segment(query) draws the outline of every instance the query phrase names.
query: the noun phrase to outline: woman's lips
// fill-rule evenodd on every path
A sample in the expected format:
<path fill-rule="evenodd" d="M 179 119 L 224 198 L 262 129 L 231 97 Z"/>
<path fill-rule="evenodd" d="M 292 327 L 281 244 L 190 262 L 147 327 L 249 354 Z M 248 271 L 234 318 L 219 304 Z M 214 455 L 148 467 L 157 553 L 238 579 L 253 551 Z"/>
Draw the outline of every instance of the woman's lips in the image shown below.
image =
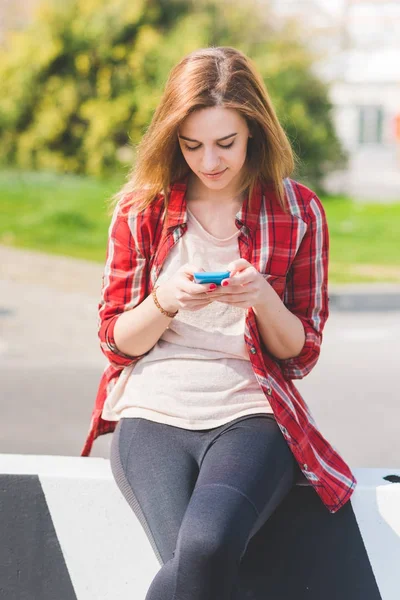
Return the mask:
<path fill-rule="evenodd" d="M 215 174 L 211 174 L 203 173 L 205 176 L 211 179 L 215 179 L 221 176 L 227 169 L 223 169 L 225 170 L 218 172 Z"/>

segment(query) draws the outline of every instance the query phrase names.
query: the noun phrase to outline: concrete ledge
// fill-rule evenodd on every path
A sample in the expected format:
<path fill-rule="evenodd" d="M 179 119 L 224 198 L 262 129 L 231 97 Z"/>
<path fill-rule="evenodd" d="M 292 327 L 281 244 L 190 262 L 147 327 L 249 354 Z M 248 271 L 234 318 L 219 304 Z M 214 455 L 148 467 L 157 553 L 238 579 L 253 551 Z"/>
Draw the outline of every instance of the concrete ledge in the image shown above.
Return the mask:
<path fill-rule="evenodd" d="M 0 597 L 13 600 L 144 600 L 148 587 L 160 567 L 145 533 L 114 481 L 108 459 L 94 458 L 2 454 L 0 458 L 0 508 L 1 530 L 0 559 Z M 397 574 L 400 563 L 400 469 L 353 469 L 359 483 L 349 502 L 334 515 L 328 512 L 310 485 L 295 486 L 265 525 L 251 541 L 241 565 L 240 580 L 234 600 L 348 600 L 398 600 L 400 594 Z"/>
<path fill-rule="evenodd" d="M 387 283 L 373 284 L 361 284 L 329 285 L 330 308 L 334 310 L 343 311 L 354 311 L 358 312 L 371 311 L 400 311 L 400 285 Z"/>

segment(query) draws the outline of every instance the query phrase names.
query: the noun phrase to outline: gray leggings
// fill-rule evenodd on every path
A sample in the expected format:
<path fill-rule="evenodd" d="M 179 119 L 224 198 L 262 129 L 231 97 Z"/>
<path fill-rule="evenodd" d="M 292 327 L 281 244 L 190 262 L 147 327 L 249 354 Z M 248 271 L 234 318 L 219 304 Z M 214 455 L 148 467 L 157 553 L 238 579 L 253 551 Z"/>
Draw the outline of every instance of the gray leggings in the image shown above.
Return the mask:
<path fill-rule="evenodd" d="M 189 430 L 140 418 L 122 418 L 118 423 L 113 435 L 110 454 L 111 469 L 116 482 L 142 526 L 161 566 L 149 588 L 145 600 L 231 600 L 238 575 L 240 562 L 252 537 L 267 520 L 294 485 L 298 465 L 272 414 L 259 413 L 238 418 L 218 427 L 204 430 Z"/>

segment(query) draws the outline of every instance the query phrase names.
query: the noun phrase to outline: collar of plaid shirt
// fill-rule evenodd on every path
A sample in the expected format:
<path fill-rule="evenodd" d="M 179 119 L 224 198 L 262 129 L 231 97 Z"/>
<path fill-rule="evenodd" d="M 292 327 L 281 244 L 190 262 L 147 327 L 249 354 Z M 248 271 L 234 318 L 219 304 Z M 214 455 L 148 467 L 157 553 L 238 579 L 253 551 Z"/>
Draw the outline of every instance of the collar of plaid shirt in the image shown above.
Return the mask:
<path fill-rule="evenodd" d="M 290 210 L 286 215 L 281 209 L 272 185 L 256 185 L 250 202 L 247 196 L 236 216 L 235 224 L 241 231 L 238 241 L 240 256 L 253 264 L 264 276 L 285 304 L 303 323 L 306 335 L 304 347 L 297 357 L 281 360 L 274 357 L 267 351 L 258 333 L 253 308 L 247 309 L 244 336 L 254 373 L 272 408 L 278 425 L 298 464 L 297 484 L 312 485 L 330 513 L 335 513 L 348 501 L 358 482 L 349 467 L 335 448 L 322 435 L 305 402 L 292 380 L 302 378 L 310 372 L 318 360 L 322 339 L 322 331 L 329 313 L 327 283 L 329 238 L 324 209 L 318 197 L 308 188 L 287 177 L 283 182 Z M 101 348 L 109 362 L 101 378 L 92 415 L 89 432 L 81 456 L 89 456 L 93 442 L 98 436 L 114 431 L 117 422 L 103 420 L 101 415 L 105 400 L 117 384 L 126 379 L 136 363 L 143 355 L 132 358 L 120 352 L 114 343 L 113 332 L 115 322 L 121 312 L 136 307 L 151 293 L 168 253 L 186 231 L 187 214 L 185 197 L 188 175 L 171 186 L 166 212 L 162 193 L 153 204 L 141 213 L 122 217 L 117 206 L 111 221 L 101 299 L 99 306 L 99 335 Z M 133 257 L 133 248 L 139 253 Z"/>

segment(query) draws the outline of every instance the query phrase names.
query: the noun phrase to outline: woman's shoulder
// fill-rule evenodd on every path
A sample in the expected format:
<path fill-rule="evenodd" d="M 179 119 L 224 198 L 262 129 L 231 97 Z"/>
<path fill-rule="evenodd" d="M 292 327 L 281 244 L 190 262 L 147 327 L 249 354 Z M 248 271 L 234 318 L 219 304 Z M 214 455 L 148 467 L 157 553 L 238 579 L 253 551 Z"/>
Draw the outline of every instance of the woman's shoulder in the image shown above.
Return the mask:
<path fill-rule="evenodd" d="M 124 245 L 137 250 L 145 257 L 150 257 L 153 248 L 156 246 L 161 234 L 163 226 L 164 202 L 164 196 L 159 194 L 153 198 L 151 202 L 144 207 L 137 207 L 138 202 L 141 198 L 134 192 L 128 192 L 119 199 L 115 207 L 112 220 L 111 235 L 120 238 Z"/>
<path fill-rule="evenodd" d="M 127 192 L 121 196 L 116 204 L 115 208 L 117 216 L 129 220 L 134 220 L 138 218 L 142 220 L 150 219 L 156 215 L 160 215 L 161 210 L 164 205 L 164 193 L 158 193 L 148 200 L 144 207 L 142 203 L 143 197 L 145 197 L 146 189 L 140 189 Z"/>
<path fill-rule="evenodd" d="M 283 180 L 284 186 L 289 208 L 291 214 L 300 218 L 305 221 L 309 221 L 309 216 L 310 204 L 313 203 L 317 205 L 319 209 L 323 211 L 323 207 L 321 201 L 315 191 L 297 180 L 288 177 Z"/>

